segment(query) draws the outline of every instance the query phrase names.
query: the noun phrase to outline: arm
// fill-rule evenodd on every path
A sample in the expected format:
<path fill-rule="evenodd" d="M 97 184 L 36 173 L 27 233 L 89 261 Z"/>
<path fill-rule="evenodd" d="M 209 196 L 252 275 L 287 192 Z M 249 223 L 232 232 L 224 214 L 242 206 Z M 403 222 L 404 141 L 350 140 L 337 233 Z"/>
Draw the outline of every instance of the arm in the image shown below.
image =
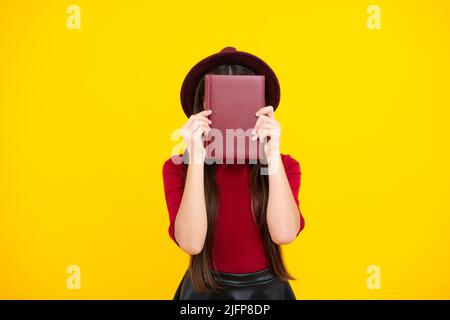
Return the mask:
<path fill-rule="evenodd" d="M 204 183 L 203 164 L 189 164 L 186 177 L 186 182 L 181 202 L 175 221 L 175 238 L 181 249 L 188 253 L 188 254 L 195 255 L 202 251 L 207 231 L 207 219 L 204 192 Z"/>
<path fill-rule="evenodd" d="M 279 149 L 281 129 L 280 124 L 274 118 L 274 109 L 270 105 L 259 110 L 256 114 L 258 118 L 253 131 L 253 141 L 258 140 L 263 141 L 268 137 L 268 141 L 265 145 L 265 152 L 268 164 L 269 193 L 267 211 L 267 221 L 269 232 L 273 241 L 278 244 L 286 244 L 291 242 L 295 239 L 299 232 L 301 227 L 301 215 L 284 168 Z"/>
<path fill-rule="evenodd" d="M 212 113 L 208 110 L 191 116 L 183 128 L 183 137 L 186 144 L 189 156 L 189 163 L 186 176 L 186 180 L 182 198 L 174 224 L 174 236 L 181 249 L 189 254 L 194 255 L 198 254 L 202 251 L 206 237 L 207 231 L 207 216 L 204 192 L 204 162 L 205 152 L 202 139 L 204 133 L 209 131 L 209 124 L 212 122 L 206 117 Z"/>
<path fill-rule="evenodd" d="M 273 173 L 268 175 L 269 183 L 269 193 L 267 211 L 267 221 L 270 234 L 273 241 L 278 244 L 286 244 L 292 242 L 296 237 L 300 229 L 300 214 L 299 209 L 295 200 L 279 153 L 271 156 L 279 159 L 273 159 L 268 163 L 269 171 Z M 277 166 L 277 168 L 271 168 L 271 166 Z"/>

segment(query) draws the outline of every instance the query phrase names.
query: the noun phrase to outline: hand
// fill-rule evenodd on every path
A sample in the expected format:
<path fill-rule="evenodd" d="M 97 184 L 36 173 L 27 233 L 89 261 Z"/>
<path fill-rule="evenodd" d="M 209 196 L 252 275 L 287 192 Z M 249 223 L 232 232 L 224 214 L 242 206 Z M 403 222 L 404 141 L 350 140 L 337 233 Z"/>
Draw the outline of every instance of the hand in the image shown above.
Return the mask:
<path fill-rule="evenodd" d="M 278 121 L 274 117 L 274 108 L 271 106 L 267 106 L 258 110 L 255 114 L 258 118 L 254 127 L 252 131 L 252 141 L 260 140 L 261 143 L 267 138 L 267 142 L 264 147 L 265 154 L 269 161 L 269 164 L 271 158 L 279 156 L 280 150 L 280 143 L 281 127 Z"/>
<path fill-rule="evenodd" d="M 186 145 L 189 156 L 189 163 L 203 163 L 205 159 L 206 152 L 203 143 L 203 135 L 207 134 L 210 130 L 209 125 L 213 122 L 207 118 L 212 112 L 212 110 L 206 110 L 193 115 L 191 115 L 181 130 L 181 134 Z"/>

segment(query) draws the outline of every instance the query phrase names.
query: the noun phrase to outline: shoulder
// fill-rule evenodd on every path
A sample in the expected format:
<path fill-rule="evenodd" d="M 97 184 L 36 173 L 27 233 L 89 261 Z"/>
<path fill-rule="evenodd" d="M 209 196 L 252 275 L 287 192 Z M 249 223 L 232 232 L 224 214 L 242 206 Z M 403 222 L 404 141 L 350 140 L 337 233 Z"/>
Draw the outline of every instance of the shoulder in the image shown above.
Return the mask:
<path fill-rule="evenodd" d="M 300 163 L 296 159 L 291 156 L 287 154 L 280 154 L 285 170 L 291 170 L 300 171 Z"/>
<path fill-rule="evenodd" d="M 186 170 L 185 166 L 183 162 L 183 154 L 177 154 L 179 155 L 174 155 L 172 156 L 164 162 L 162 170 L 164 175 L 172 173 L 184 175 Z"/>

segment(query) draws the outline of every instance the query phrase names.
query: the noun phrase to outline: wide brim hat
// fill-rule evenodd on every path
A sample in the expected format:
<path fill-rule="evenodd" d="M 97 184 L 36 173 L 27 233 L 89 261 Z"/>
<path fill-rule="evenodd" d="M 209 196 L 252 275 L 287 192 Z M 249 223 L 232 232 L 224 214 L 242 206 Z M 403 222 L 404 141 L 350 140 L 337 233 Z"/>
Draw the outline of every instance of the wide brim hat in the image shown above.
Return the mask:
<path fill-rule="evenodd" d="M 280 100 L 280 88 L 278 80 L 274 72 L 268 64 L 261 59 L 254 55 L 243 51 L 238 51 L 233 47 L 226 47 L 219 52 L 205 58 L 192 67 L 191 69 L 187 74 L 182 84 L 180 96 L 182 106 L 185 114 L 189 117 L 192 115 L 195 95 L 197 86 L 203 76 L 209 72 L 212 69 L 220 65 L 229 64 L 237 64 L 248 68 L 258 75 L 265 75 L 265 93 L 266 105 L 273 106 L 274 110 L 277 108 Z"/>

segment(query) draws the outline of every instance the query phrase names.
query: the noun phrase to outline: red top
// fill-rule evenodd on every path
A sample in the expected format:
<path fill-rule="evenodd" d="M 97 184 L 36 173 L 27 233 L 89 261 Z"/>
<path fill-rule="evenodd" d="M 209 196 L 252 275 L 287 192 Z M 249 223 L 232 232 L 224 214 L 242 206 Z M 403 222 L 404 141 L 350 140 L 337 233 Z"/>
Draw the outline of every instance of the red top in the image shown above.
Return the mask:
<path fill-rule="evenodd" d="M 243 164 L 218 164 L 216 171 L 216 182 L 219 190 L 220 196 L 213 248 L 212 261 L 212 269 L 219 272 L 238 273 L 249 273 L 268 268 L 269 262 L 265 254 L 262 239 L 256 223 L 253 218 L 251 207 L 251 196 L 249 186 L 250 166 Z M 186 170 L 185 166 L 181 163 L 182 156 L 178 155 L 166 161 L 163 167 L 163 176 L 166 201 L 170 219 L 169 236 L 176 242 L 174 235 L 174 223 L 181 201 L 184 189 Z M 296 202 L 299 207 L 298 195 L 300 184 L 301 172 L 299 163 L 288 155 L 281 154 L 282 160 L 289 183 Z M 301 223 L 299 233 L 304 227 L 304 219 L 300 213 Z"/>

